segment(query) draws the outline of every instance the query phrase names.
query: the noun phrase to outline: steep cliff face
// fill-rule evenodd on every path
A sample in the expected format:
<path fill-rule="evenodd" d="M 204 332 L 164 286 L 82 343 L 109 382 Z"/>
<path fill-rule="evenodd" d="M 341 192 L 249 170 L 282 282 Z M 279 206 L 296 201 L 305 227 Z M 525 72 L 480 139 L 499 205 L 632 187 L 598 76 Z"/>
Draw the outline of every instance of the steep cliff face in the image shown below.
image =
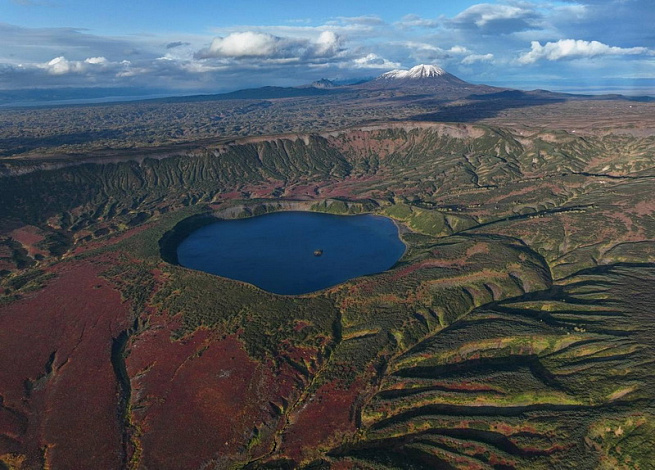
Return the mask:
<path fill-rule="evenodd" d="M 382 198 L 412 192 L 413 196 L 428 200 L 439 194 L 500 187 L 529 180 L 542 181 L 562 174 L 622 178 L 626 175 L 648 176 L 651 166 L 648 150 L 655 145 L 653 137 L 637 139 L 623 136 L 583 137 L 564 132 L 535 132 L 529 135 L 506 129 L 464 124 L 395 123 L 384 126 L 368 126 L 314 135 L 291 135 L 274 138 L 250 138 L 193 148 L 185 147 L 182 155 L 167 147 L 158 154 L 151 149 L 144 156 L 134 151 L 115 156 L 109 163 L 105 154 L 94 163 L 92 154 L 79 161 L 4 161 L 4 176 L 0 177 L 0 219 L 72 232 L 88 229 L 102 233 L 142 223 L 154 214 L 184 206 L 215 202 L 224 197 L 281 197 L 319 199 L 347 194 L 356 198 Z M 6 234 L 15 224 L 0 228 Z"/>
<path fill-rule="evenodd" d="M 16 165 L 7 169 L 0 192 L 0 199 L 5 202 L 0 210 L 0 217 L 25 219 L 34 222 L 42 221 L 53 215 L 90 203 L 97 205 L 112 201 L 118 203 L 121 209 L 137 210 L 142 203 L 163 198 L 188 203 L 211 199 L 217 192 L 228 191 L 243 185 L 272 180 L 282 181 L 303 179 L 342 178 L 349 174 L 351 166 L 343 156 L 319 137 L 312 137 L 305 140 L 275 139 L 253 143 L 245 143 L 217 149 L 198 149 L 186 155 L 179 155 L 161 159 L 149 158 L 138 161 L 131 160 L 112 163 L 54 164 L 52 169 L 40 170 L 41 166 Z"/>

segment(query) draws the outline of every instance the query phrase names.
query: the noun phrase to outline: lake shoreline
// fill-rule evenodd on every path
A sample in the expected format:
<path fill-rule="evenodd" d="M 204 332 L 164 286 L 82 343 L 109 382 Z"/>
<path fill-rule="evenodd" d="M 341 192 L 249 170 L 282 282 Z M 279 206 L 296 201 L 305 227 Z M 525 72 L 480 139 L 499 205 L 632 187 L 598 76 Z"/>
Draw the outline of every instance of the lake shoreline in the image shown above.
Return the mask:
<path fill-rule="evenodd" d="M 184 267 L 251 284 L 269 292 L 282 295 L 302 295 L 326 289 L 358 277 L 377 274 L 391 269 L 405 253 L 407 248 L 399 233 L 398 227 L 392 219 L 375 214 L 362 214 L 350 217 L 313 211 L 279 211 L 265 216 L 233 219 L 218 219 L 214 216 L 196 217 L 184 224 L 162 241 L 169 258 Z M 175 259 L 170 254 L 177 242 L 177 251 Z"/>

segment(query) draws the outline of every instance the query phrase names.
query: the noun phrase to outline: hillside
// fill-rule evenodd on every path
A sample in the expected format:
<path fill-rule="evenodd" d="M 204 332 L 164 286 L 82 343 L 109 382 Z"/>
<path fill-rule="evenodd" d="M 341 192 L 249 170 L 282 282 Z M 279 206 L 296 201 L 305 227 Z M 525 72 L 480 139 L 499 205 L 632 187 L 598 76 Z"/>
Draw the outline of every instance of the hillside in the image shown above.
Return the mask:
<path fill-rule="evenodd" d="M 120 152 L 115 149 L 64 155 L 25 155 L 3 159 L 0 180 L 0 267 L 3 295 L 0 305 L 0 459 L 7 468 L 467 468 L 647 468 L 651 463 L 655 380 L 652 282 L 655 278 L 655 225 L 652 186 L 655 175 L 655 140 L 646 120 L 641 128 L 630 125 L 652 105 L 617 102 L 625 118 L 619 125 L 604 114 L 582 123 L 579 104 L 557 104 L 570 115 L 557 126 L 550 121 L 549 108 L 527 107 L 520 112 L 539 113 L 540 119 L 511 122 L 518 115 L 499 116 L 506 124 L 409 122 L 382 123 L 309 133 L 211 140 Z M 219 217 L 240 217 L 287 209 L 351 213 L 370 212 L 391 217 L 401 225 L 407 253 L 391 270 L 304 296 L 277 296 L 246 284 L 179 267 L 171 251 L 188 232 Z M 594 101 L 583 106 L 608 106 Z"/>

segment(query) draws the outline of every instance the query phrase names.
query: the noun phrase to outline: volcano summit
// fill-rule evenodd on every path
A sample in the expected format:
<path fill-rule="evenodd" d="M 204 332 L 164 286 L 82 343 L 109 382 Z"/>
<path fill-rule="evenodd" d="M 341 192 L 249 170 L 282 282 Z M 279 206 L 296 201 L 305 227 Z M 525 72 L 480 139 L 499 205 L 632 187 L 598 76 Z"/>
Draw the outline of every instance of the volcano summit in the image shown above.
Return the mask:
<path fill-rule="evenodd" d="M 390 89 L 408 91 L 412 93 L 433 93 L 442 99 L 457 99 L 465 97 L 471 94 L 487 94 L 500 92 L 504 89 L 488 86 L 469 83 L 449 73 L 440 67 L 433 65 L 420 64 L 408 70 L 397 69 L 387 72 L 372 80 L 356 86 L 369 90 Z"/>

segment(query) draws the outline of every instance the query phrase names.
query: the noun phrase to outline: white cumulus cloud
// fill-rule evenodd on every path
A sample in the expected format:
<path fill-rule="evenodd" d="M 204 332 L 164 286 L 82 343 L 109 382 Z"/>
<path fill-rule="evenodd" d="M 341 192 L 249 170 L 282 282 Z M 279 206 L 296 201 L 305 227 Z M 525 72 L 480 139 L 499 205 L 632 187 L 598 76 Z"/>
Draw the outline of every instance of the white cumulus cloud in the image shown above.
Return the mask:
<path fill-rule="evenodd" d="M 477 62 L 490 62 L 494 60 L 494 55 L 490 53 L 485 54 L 472 54 L 465 57 L 461 62 L 461 63 L 466 65 L 470 65 Z"/>
<path fill-rule="evenodd" d="M 281 38 L 269 34 L 250 31 L 233 33 L 224 38 L 220 37 L 214 38 L 211 44 L 204 54 L 207 57 L 257 57 L 272 56 L 276 54 Z"/>
<path fill-rule="evenodd" d="M 397 62 L 393 62 L 386 59 L 374 53 L 370 53 L 365 56 L 354 59 L 352 64 L 354 68 L 359 69 L 385 69 L 398 68 L 401 64 Z"/>
<path fill-rule="evenodd" d="M 79 72 L 83 71 L 83 67 L 81 63 L 77 61 L 68 61 L 65 57 L 61 56 L 55 58 L 44 64 L 40 67 L 45 69 L 49 74 L 56 75 L 62 75 L 70 73 Z"/>
<path fill-rule="evenodd" d="M 232 33 L 225 37 L 215 37 L 209 47 L 201 50 L 195 56 L 200 59 L 221 58 L 241 59 L 246 58 L 274 59 L 287 58 L 312 57 L 330 57 L 335 55 L 339 52 L 340 40 L 337 34 L 329 30 L 321 32 L 315 41 L 305 38 L 281 37 L 266 33 L 253 31 L 237 32 Z"/>
<path fill-rule="evenodd" d="M 99 65 L 105 65 L 109 63 L 107 59 L 104 57 L 92 57 L 91 58 L 87 58 L 84 62 L 88 64 Z"/>
<path fill-rule="evenodd" d="M 323 31 L 319 36 L 318 40 L 317 40 L 313 51 L 313 55 L 322 57 L 335 55 L 338 51 L 339 47 L 339 38 L 334 32 L 330 31 Z"/>
<path fill-rule="evenodd" d="M 563 59 L 582 58 L 590 58 L 599 56 L 620 55 L 636 55 L 645 54 L 649 52 L 648 48 L 640 47 L 625 48 L 607 45 L 598 41 L 591 41 L 567 39 L 563 39 L 556 42 L 548 42 L 543 45 L 537 41 L 531 41 L 531 50 L 523 54 L 518 58 L 518 62 L 522 64 L 531 64 L 543 59 L 550 61 L 555 61 Z"/>
<path fill-rule="evenodd" d="M 129 61 L 124 61 L 120 63 L 111 62 L 104 57 L 91 57 L 82 61 L 74 60 L 69 60 L 63 56 L 59 56 L 45 63 L 36 64 L 26 67 L 31 68 L 44 70 L 47 74 L 52 75 L 85 74 L 90 74 L 95 72 L 102 73 L 107 72 L 112 73 L 117 72 L 124 72 L 130 65 Z"/>

